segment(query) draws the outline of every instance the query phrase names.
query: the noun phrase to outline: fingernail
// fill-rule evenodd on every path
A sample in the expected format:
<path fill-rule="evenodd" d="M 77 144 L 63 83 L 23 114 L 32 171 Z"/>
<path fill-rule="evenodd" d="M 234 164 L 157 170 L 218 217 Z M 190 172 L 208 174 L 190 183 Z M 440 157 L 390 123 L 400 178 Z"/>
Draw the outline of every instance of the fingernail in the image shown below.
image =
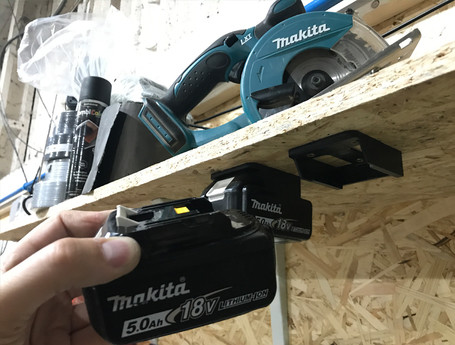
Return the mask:
<path fill-rule="evenodd" d="M 134 258 L 139 257 L 138 252 L 140 251 L 139 246 L 136 241 L 130 238 L 124 237 L 115 238 L 107 239 L 102 243 L 102 248 L 103 254 L 107 262 L 114 267 L 118 267 L 122 266 L 127 263 Z"/>

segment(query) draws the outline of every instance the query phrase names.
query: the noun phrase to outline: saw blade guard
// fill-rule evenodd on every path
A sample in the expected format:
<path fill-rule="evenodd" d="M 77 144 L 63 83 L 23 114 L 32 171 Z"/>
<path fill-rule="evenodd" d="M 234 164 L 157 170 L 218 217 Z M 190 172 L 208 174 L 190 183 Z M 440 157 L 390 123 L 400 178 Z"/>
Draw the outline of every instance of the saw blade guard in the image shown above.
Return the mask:
<path fill-rule="evenodd" d="M 310 12 L 293 17 L 279 24 L 263 36 L 255 46 L 246 62 L 241 83 L 241 97 L 244 110 L 251 122 L 255 122 L 302 102 L 312 97 L 328 86 L 340 80 L 357 68 L 370 58 L 387 47 L 387 42 L 372 29 L 352 15 L 329 12 Z"/>

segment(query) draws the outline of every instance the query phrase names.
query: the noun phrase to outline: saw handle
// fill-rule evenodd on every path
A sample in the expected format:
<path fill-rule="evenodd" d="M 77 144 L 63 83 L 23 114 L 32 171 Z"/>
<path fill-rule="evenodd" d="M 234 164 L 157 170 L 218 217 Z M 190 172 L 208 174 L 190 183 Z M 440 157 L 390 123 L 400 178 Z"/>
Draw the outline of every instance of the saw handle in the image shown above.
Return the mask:
<path fill-rule="evenodd" d="M 161 103 L 171 110 L 175 117 L 183 121 L 190 110 L 200 103 L 205 96 L 219 83 L 228 81 L 227 76 L 229 72 L 237 62 L 246 59 L 250 50 L 246 50 L 239 47 L 239 40 L 237 36 L 242 34 L 245 31 L 236 31 L 223 36 L 218 39 L 197 58 L 177 79 L 169 89 L 164 97 L 160 98 Z"/>
<path fill-rule="evenodd" d="M 175 117 L 184 122 L 187 114 L 208 95 L 218 83 L 231 81 L 239 83 L 244 64 L 251 50 L 261 36 L 273 26 L 286 19 L 305 12 L 304 6 L 300 0 L 277 0 L 270 8 L 266 18 L 255 27 L 245 30 L 235 31 L 222 36 L 211 45 L 181 74 L 169 89 L 165 96 L 158 100 L 173 113 Z"/>
<path fill-rule="evenodd" d="M 255 36 L 259 39 L 261 37 L 271 28 L 277 24 L 289 18 L 299 14 L 305 13 L 305 9 L 303 4 L 302 4 L 301 0 L 278 0 L 271 6 L 267 14 L 265 19 L 255 27 L 254 32 Z"/>

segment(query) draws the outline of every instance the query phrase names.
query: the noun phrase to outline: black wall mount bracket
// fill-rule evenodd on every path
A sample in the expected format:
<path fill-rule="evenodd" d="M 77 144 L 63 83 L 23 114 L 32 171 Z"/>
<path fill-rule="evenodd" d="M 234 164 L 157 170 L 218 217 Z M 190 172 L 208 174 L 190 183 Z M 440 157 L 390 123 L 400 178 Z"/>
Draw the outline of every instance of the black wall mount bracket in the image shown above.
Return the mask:
<path fill-rule="evenodd" d="M 388 176 L 400 177 L 403 176 L 402 156 L 400 151 L 358 131 L 350 130 L 329 136 L 307 144 L 294 148 L 289 151 L 289 157 L 294 160 L 301 179 L 322 184 L 340 189 L 345 185 L 377 178 Z"/>

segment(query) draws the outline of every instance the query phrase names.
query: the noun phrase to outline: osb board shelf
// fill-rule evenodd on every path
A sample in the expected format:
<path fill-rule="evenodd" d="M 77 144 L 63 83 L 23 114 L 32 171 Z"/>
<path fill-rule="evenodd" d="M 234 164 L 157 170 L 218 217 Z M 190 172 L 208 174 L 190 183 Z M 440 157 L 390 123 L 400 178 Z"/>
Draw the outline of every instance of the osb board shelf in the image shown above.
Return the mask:
<path fill-rule="evenodd" d="M 392 203 L 445 197 L 455 195 L 455 138 L 455 125 L 452 115 L 455 109 L 455 41 L 447 45 L 418 59 L 409 59 L 382 70 L 375 74 L 349 84 L 321 97 L 315 98 L 193 150 L 182 154 L 99 188 L 87 195 L 76 197 L 35 215 L 10 223 L 3 219 L 1 225 L 1 239 L 18 239 L 43 220 L 60 211 L 69 209 L 96 210 L 112 208 L 119 204 L 135 206 L 148 203 L 155 198 L 169 198 L 173 199 L 199 195 L 209 183 L 212 172 L 232 167 L 245 162 L 257 162 L 296 174 L 294 163 L 288 156 L 288 149 L 346 130 L 358 130 L 402 151 L 405 177 L 399 178 L 390 177 L 346 186 L 340 191 L 310 183 L 302 182 L 302 196 L 312 202 L 315 214 L 385 206 Z"/>

